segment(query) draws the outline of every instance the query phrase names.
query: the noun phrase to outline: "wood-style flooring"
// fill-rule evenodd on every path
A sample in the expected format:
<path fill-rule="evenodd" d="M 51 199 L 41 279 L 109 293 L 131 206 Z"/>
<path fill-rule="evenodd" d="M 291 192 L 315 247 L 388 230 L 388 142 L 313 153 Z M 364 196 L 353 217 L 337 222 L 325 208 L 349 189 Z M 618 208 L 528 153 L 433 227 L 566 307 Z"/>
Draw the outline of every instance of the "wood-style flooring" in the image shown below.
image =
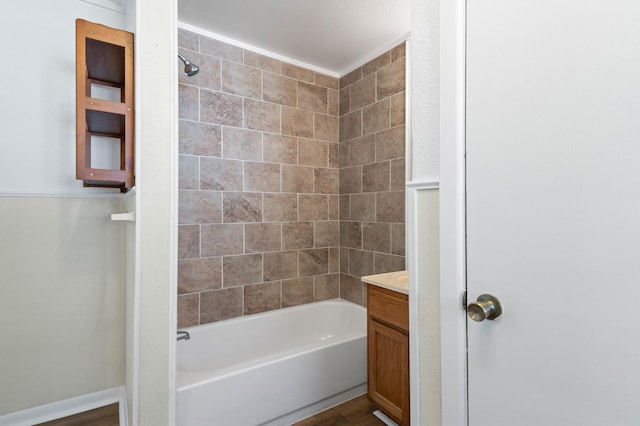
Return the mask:
<path fill-rule="evenodd" d="M 356 398 L 317 414 L 294 424 L 293 426 L 328 426 L 347 425 L 370 426 L 384 426 L 384 423 L 372 414 L 377 408 L 368 401 L 366 394 Z"/>
<path fill-rule="evenodd" d="M 366 394 L 351 400 L 310 417 L 294 424 L 293 426 L 332 426 L 347 425 L 370 426 L 380 426 L 385 424 L 372 414 L 377 408 L 368 401 Z M 119 421 L 118 404 L 113 404 L 108 406 L 99 408 L 60 419 L 40 424 L 39 426 L 85 426 L 89 425 L 96 426 L 119 426 Z"/>
<path fill-rule="evenodd" d="M 119 426 L 119 403 L 113 404 L 91 410 L 74 415 L 48 422 L 39 424 L 39 426 L 89 426 Z"/>

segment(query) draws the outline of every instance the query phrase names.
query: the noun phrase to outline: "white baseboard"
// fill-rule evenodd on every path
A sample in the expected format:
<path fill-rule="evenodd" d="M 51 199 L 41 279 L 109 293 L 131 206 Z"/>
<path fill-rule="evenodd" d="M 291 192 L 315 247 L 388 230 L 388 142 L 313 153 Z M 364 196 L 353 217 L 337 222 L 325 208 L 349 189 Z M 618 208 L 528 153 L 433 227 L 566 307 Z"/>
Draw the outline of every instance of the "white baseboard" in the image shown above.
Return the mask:
<path fill-rule="evenodd" d="M 388 426 L 397 426 L 399 425 L 385 414 L 379 410 L 373 411 L 373 415 L 379 419 Z"/>
<path fill-rule="evenodd" d="M 119 422 L 121 426 L 127 426 L 127 418 L 126 391 L 124 386 L 116 388 L 113 388 L 60 401 L 39 406 L 5 415 L 0 417 L 0 426 L 29 426 L 66 417 L 115 403 L 119 403 Z"/>

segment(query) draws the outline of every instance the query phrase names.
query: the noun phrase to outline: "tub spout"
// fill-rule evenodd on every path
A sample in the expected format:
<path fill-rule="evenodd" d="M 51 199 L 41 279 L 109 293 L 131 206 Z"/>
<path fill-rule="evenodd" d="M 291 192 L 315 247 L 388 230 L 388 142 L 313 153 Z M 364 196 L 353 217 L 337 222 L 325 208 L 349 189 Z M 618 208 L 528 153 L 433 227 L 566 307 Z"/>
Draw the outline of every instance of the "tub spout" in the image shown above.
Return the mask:
<path fill-rule="evenodd" d="M 177 339 L 178 341 L 183 340 L 189 340 L 190 338 L 190 336 L 188 332 L 186 331 L 177 331 Z"/>

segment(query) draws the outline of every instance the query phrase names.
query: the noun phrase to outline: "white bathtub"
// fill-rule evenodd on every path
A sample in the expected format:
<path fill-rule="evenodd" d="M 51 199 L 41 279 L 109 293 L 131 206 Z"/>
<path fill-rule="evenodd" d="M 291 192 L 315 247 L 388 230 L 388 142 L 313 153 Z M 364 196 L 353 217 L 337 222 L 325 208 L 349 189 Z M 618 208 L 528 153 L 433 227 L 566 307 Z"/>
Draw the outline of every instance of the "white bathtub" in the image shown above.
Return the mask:
<path fill-rule="evenodd" d="M 286 425 L 366 392 L 366 310 L 355 304 L 338 299 L 271 311 L 265 313 L 187 328 L 192 339 L 179 342 L 177 346 L 177 426 L 227 426 Z"/>

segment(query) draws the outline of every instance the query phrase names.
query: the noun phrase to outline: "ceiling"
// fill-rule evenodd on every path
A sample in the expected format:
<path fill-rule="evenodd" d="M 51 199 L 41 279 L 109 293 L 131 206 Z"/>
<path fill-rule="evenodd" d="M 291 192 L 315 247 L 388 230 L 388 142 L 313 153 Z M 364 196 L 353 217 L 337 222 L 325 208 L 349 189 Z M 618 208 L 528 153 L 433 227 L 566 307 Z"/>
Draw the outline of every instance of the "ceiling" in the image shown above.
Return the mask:
<path fill-rule="evenodd" d="M 194 27 L 237 42 L 248 47 L 255 47 L 277 55 L 282 59 L 336 76 L 341 76 L 372 59 L 407 38 L 410 31 L 410 0 L 178 0 L 178 19 L 184 28 Z"/>

